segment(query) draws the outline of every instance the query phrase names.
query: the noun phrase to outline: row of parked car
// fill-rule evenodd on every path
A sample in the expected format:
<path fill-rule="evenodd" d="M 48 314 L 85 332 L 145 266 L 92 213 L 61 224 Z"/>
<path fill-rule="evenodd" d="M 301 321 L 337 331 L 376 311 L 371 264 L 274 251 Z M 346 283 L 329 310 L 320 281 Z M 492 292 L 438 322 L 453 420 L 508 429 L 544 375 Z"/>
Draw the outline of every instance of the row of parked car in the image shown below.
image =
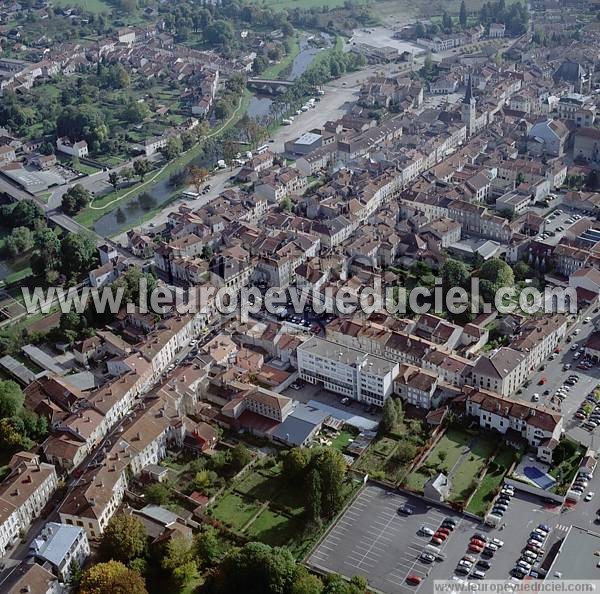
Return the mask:
<path fill-rule="evenodd" d="M 551 530 L 546 524 L 539 524 L 537 528 L 532 531 L 526 546 L 522 549 L 521 554 L 515 565 L 511 571 L 511 575 L 518 579 L 522 579 L 528 575 L 535 577 L 540 577 L 534 567 L 539 560 L 543 559 L 545 552 L 544 545 Z"/>
<path fill-rule="evenodd" d="M 581 496 L 588 486 L 588 482 L 592 479 L 592 474 L 587 471 L 579 471 L 573 483 L 569 490 Z M 594 492 L 590 491 L 584 496 L 584 501 L 588 502 L 591 501 L 595 494 Z"/>
<path fill-rule="evenodd" d="M 600 403 L 597 399 L 595 391 L 593 391 L 586 396 L 575 413 L 574 418 L 582 421 L 582 427 L 592 432 L 600 423 Z"/>
<path fill-rule="evenodd" d="M 467 575 L 471 579 L 485 579 L 485 573 L 492 567 L 492 563 L 491 559 L 497 550 L 504 545 L 504 542 L 497 538 L 489 538 L 485 535 L 481 533 L 475 533 L 470 541 L 467 554 L 458 562 L 455 573 L 459 575 Z"/>
<path fill-rule="evenodd" d="M 492 509 L 488 516 L 488 518 L 496 523 L 500 521 L 508 510 L 511 498 L 514 494 L 514 489 L 512 486 L 504 484 L 500 493 L 494 501 Z"/>

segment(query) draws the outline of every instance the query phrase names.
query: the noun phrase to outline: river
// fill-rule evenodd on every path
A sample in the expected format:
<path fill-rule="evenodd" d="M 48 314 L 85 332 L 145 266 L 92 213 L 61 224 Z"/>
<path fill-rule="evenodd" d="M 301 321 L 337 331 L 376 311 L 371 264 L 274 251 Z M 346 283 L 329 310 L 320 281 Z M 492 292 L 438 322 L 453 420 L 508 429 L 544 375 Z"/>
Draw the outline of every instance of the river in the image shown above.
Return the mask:
<path fill-rule="evenodd" d="M 305 72 L 321 49 L 311 45 L 307 38 L 300 39 L 300 46 L 301 50 L 293 61 L 290 69 L 288 73 L 284 72 L 279 78 L 284 78 L 287 80 L 295 80 Z M 258 119 L 268 115 L 270 111 L 272 103 L 272 96 L 255 93 L 250 102 L 247 113 L 250 117 Z M 328 36 L 325 40 L 330 43 Z"/>
<path fill-rule="evenodd" d="M 170 201 L 173 195 L 173 190 L 169 185 L 169 180 L 165 179 L 152 186 L 143 199 L 131 200 L 119 207 L 106 214 L 95 223 L 94 230 L 102 236 L 112 236 L 122 232 L 136 225 L 149 211 Z M 301 50 L 294 60 L 289 68 L 289 72 L 283 72 L 281 77 L 292 81 L 305 72 L 321 49 L 312 46 L 307 38 L 301 38 L 300 43 Z M 268 96 L 262 96 L 255 94 L 251 99 L 247 113 L 250 117 L 259 118 L 268 114 L 272 103 L 272 98 Z M 326 43 L 331 44 L 330 39 L 326 37 Z"/>

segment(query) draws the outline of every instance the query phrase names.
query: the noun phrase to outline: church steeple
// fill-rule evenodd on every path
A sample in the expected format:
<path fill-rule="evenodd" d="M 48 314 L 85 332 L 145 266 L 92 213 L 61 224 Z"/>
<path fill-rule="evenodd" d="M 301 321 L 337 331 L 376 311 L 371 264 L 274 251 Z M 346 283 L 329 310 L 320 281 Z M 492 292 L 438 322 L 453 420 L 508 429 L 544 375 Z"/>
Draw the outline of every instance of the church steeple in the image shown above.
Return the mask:
<path fill-rule="evenodd" d="M 469 74 L 468 81 L 464 99 L 463 98 L 463 103 L 468 104 L 470 104 L 474 98 L 473 95 L 472 77 L 470 73 Z"/>
<path fill-rule="evenodd" d="M 471 136 L 475 133 L 476 121 L 476 102 L 473 92 L 472 76 L 470 72 L 469 74 L 467 87 L 461 107 L 461 120 L 467 125 L 467 137 Z"/>

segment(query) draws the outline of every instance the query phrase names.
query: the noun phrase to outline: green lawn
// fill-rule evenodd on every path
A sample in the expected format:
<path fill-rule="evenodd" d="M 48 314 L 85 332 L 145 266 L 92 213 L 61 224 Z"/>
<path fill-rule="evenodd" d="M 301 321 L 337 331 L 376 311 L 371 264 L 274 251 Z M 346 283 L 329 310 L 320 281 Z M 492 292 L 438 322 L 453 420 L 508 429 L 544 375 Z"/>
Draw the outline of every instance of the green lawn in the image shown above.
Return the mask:
<path fill-rule="evenodd" d="M 427 458 L 426 465 L 432 464 L 436 466 L 436 470 L 440 472 L 447 472 L 456 464 L 460 456 L 472 437 L 468 434 L 455 428 L 449 428 Z"/>
<path fill-rule="evenodd" d="M 240 496 L 234 493 L 227 493 L 219 498 L 212 510 L 212 514 L 214 518 L 231 527 L 236 531 L 240 531 L 259 510 L 261 505 L 249 500 L 245 500 Z"/>
<path fill-rule="evenodd" d="M 280 546 L 288 544 L 293 538 L 297 532 L 297 527 L 294 522 L 285 516 L 269 509 L 264 509 L 260 514 L 248 528 L 246 533 L 252 538 L 273 546 Z"/>
<path fill-rule="evenodd" d="M 481 470 L 484 458 L 488 456 L 493 452 L 494 446 L 492 442 L 485 439 L 476 437 L 466 432 L 456 428 L 450 427 L 431 451 L 421 466 L 406 477 L 404 484 L 408 489 L 418 492 L 422 492 L 425 482 L 432 476 L 440 472 L 447 474 L 451 473 L 467 446 L 472 440 L 476 439 L 473 450 L 455 471 L 453 475 L 454 491 L 458 496 L 468 485 L 475 474 Z"/>
<path fill-rule="evenodd" d="M 514 461 L 516 454 L 515 450 L 507 445 L 503 445 L 490 464 L 486 473 L 482 479 L 477 490 L 467 506 L 466 511 L 483 517 L 488 508 L 506 473 Z"/>
<path fill-rule="evenodd" d="M 473 445 L 468 456 L 452 474 L 453 487 L 450 500 L 455 502 L 466 501 L 473 490 L 473 484 L 477 479 L 485 466 L 486 462 L 496 449 L 497 441 L 488 437 L 480 436 Z"/>
<path fill-rule="evenodd" d="M 342 430 L 332 441 L 331 446 L 332 448 L 337 449 L 343 453 L 349 444 L 356 436 L 356 434 L 346 430 Z"/>
<path fill-rule="evenodd" d="M 53 5 L 56 7 L 80 7 L 88 12 L 96 14 L 105 13 L 110 13 L 112 9 L 110 5 L 101 0 L 53 0 Z"/>
<path fill-rule="evenodd" d="M 561 462 L 560 464 L 552 466 L 549 471 L 550 475 L 557 479 L 557 483 L 552 490 L 556 493 L 562 495 L 566 493 L 568 487 L 571 483 L 580 466 L 580 463 L 585 454 L 585 448 L 577 443 L 573 450 L 573 454 Z M 562 438 L 566 441 L 575 442 L 567 438 Z"/>

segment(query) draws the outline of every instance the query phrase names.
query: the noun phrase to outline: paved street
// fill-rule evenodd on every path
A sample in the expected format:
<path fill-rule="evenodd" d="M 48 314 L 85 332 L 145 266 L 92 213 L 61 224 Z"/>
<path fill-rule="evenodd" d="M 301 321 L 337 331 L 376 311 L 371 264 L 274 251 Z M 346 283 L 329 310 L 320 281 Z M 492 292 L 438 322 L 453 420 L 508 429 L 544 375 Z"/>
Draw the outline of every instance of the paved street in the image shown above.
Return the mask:
<path fill-rule="evenodd" d="M 523 388 L 521 394 L 516 394 L 514 398 L 531 401 L 534 394 L 540 394 L 540 403 L 550 407 L 555 407 L 565 417 L 565 430 L 569 436 L 586 445 L 590 446 L 595 435 L 600 435 L 599 428 L 591 433 L 581 428 L 579 421 L 572 419 L 572 416 L 586 396 L 600 381 L 600 366 L 595 366 L 588 370 L 578 369 L 575 353 L 570 347 L 574 344 L 583 346 L 594 329 L 594 322 L 586 324 L 582 321 L 588 315 L 594 315 L 598 320 L 598 315 L 592 312 L 580 314 L 578 323 L 569 327 L 567 332 L 573 338 L 571 343 L 564 341 L 559 347 L 561 351 L 554 360 L 548 360 L 544 363 L 545 369 L 539 368 L 530 378 L 531 382 L 527 388 Z M 577 374 L 580 379 L 560 405 L 556 400 L 552 403 L 552 398 L 570 374 Z M 563 370 L 564 365 L 568 363 L 573 367 L 567 371 Z M 538 384 L 543 377 L 547 381 L 542 385 Z M 543 393 L 549 391 L 548 396 Z"/>

